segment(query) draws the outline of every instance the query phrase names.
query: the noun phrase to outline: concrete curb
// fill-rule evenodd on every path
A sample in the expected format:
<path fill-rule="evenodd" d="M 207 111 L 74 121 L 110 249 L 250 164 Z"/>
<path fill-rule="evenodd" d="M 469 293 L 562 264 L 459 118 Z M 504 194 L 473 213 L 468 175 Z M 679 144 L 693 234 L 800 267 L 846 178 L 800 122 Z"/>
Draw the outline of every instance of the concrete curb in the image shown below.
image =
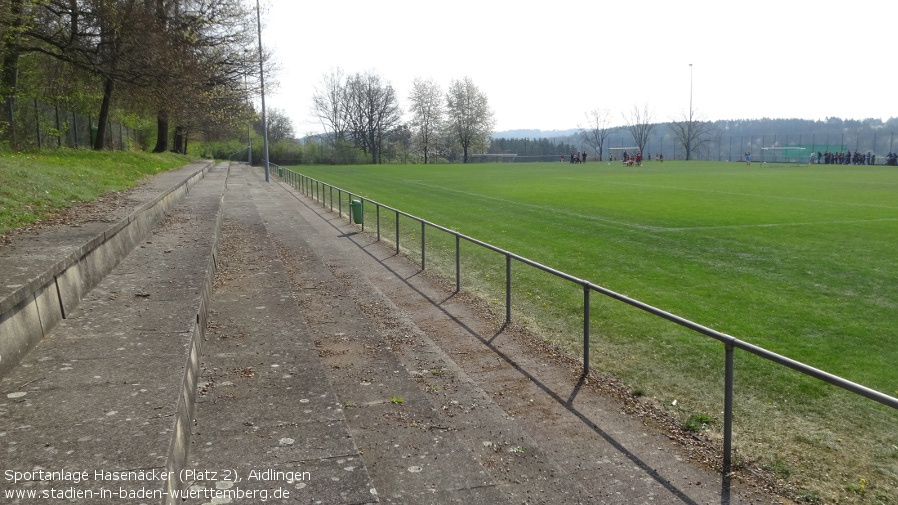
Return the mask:
<path fill-rule="evenodd" d="M 200 292 L 195 322 L 193 326 L 176 413 L 171 442 L 165 466 L 169 476 L 165 483 L 163 504 L 179 503 L 171 491 L 183 489 L 182 471 L 185 467 L 190 447 L 190 438 L 192 433 L 200 365 L 203 354 L 204 343 L 213 288 L 217 268 L 224 200 L 223 193 L 213 232 L 212 248 L 208 259 L 203 282 Z M 224 181 L 227 188 L 227 174 Z M 228 165 L 228 175 L 231 170 Z"/>
<path fill-rule="evenodd" d="M 4 375 L 17 365 L 25 355 L 79 304 L 85 294 L 89 291 L 131 251 L 139 241 L 153 229 L 173 205 L 180 201 L 215 163 L 210 160 L 182 181 L 139 207 L 131 214 L 95 236 L 17 289 L 9 295 L 0 300 L 0 375 Z"/>

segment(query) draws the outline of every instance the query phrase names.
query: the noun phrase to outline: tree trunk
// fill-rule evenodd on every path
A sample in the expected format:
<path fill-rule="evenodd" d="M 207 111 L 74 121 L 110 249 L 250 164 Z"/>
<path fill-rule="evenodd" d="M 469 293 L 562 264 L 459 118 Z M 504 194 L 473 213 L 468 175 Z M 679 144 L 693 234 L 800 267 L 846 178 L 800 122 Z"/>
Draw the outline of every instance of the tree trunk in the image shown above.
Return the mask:
<path fill-rule="evenodd" d="M 180 154 L 186 154 L 185 144 L 186 145 L 185 139 L 185 135 L 184 130 L 182 126 L 175 126 L 174 144 L 173 151 Z"/>
<path fill-rule="evenodd" d="M 3 44 L 0 44 L 0 53 L 3 53 L 2 68 L 2 74 L 0 74 L 0 91 L 3 95 L 5 104 L 2 119 L 8 122 L 8 136 L 11 146 L 16 146 L 15 100 L 17 88 L 18 64 L 20 53 L 16 43 L 14 32 L 18 32 L 23 23 L 22 14 L 22 0 L 16 0 L 10 3 L 9 19 L 10 23 Z"/>
<path fill-rule="evenodd" d="M 154 153 L 160 153 L 168 150 L 168 130 L 169 132 L 168 113 L 164 110 L 160 110 L 157 114 L 157 143 L 153 150 Z"/>
<path fill-rule="evenodd" d="M 112 96 L 115 86 L 114 79 L 107 77 L 104 86 L 104 94 L 97 125 L 97 131 L 93 147 L 94 150 L 102 150 L 104 147 L 105 136 Z"/>
<path fill-rule="evenodd" d="M 16 140 L 15 105 L 15 99 L 17 87 L 17 65 L 19 56 L 17 52 L 10 52 L 4 55 L 2 66 L 2 83 L 0 83 L 0 87 L 3 91 L 5 102 L 3 120 L 7 122 L 8 126 L 8 136 L 11 146 L 16 146 Z"/>

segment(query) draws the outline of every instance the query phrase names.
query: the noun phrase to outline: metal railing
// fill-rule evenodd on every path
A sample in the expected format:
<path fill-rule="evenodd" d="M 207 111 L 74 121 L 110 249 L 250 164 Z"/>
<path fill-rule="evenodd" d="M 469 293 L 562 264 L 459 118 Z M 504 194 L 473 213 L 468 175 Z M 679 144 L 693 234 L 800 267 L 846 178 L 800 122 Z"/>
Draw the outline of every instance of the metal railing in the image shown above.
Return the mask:
<path fill-rule="evenodd" d="M 590 293 L 595 292 L 714 339 L 724 344 L 725 358 L 724 422 L 723 431 L 723 476 L 729 475 L 732 467 L 732 441 L 734 362 L 734 349 L 740 349 L 772 362 L 825 382 L 897 410 L 898 399 L 786 357 L 691 321 L 624 295 L 484 242 L 370 199 L 282 167 L 277 167 L 279 177 L 301 192 L 326 206 L 328 195 L 330 211 L 334 211 L 334 191 L 337 191 L 337 213 L 342 218 L 342 201 L 344 192 L 350 201 L 356 197 L 363 207 L 366 202 L 375 206 L 377 218 L 377 241 L 381 240 L 381 209 L 395 213 L 395 241 L 396 253 L 400 254 L 400 215 L 421 224 L 421 270 L 426 269 L 426 244 L 425 231 L 427 226 L 455 237 L 455 262 L 456 292 L 461 290 L 460 242 L 464 240 L 499 254 L 505 257 L 505 324 L 511 324 L 512 260 L 581 286 L 583 291 L 583 377 L 590 372 Z M 365 232 L 364 219 L 360 227 Z"/>

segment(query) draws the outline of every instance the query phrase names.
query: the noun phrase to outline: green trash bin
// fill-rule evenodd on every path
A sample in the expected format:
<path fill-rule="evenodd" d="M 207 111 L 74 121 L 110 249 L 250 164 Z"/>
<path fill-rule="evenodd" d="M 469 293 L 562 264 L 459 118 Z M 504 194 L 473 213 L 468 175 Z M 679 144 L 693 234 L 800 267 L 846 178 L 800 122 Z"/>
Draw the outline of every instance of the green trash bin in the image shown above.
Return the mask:
<path fill-rule="evenodd" d="M 357 224 L 363 224 L 363 206 L 361 201 L 357 200 L 352 200 L 350 205 L 351 211 L 352 221 Z"/>

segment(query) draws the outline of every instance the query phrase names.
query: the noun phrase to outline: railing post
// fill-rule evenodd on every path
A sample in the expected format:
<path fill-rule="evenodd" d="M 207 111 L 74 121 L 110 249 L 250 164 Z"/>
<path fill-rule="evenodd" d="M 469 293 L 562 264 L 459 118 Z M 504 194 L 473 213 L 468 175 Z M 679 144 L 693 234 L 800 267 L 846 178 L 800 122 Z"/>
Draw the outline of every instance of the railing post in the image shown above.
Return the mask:
<path fill-rule="evenodd" d="M 506 316 L 505 323 L 508 324 L 511 322 L 511 264 L 512 257 L 508 254 L 506 254 Z"/>
<path fill-rule="evenodd" d="M 396 255 L 399 255 L 400 251 L 400 229 L 399 225 L 400 215 L 398 211 L 397 210 L 395 219 L 396 223 L 396 241 L 395 239 L 396 247 Z"/>
<path fill-rule="evenodd" d="M 377 238 L 377 242 L 381 242 L 381 237 L 380 214 L 380 207 L 379 203 L 376 203 L 376 226 Z"/>
<path fill-rule="evenodd" d="M 425 224 L 423 220 L 421 222 L 421 268 L 423 271 L 426 267 L 425 244 Z"/>
<path fill-rule="evenodd" d="M 364 206 L 365 198 L 361 197 L 359 198 L 361 211 L 362 218 L 361 229 L 363 233 L 365 230 L 364 208 Z"/>
<path fill-rule="evenodd" d="M 732 433 L 733 411 L 734 368 L 734 345 L 730 342 L 725 342 L 725 349 L 726 354 L 725 361 L 725 387 L 724 408 L 723 447 L 723 472 L 725 480 L 731 471 L 732 461 Z"/>
<path fill-rule="evenodd" d="M 457 233 L 455 236 L 456 248 L 455 258 L 456 268 L 456 293 L 460 293 L 460 237 Z"/>
<path fill-rule="evenodd" d="M 78 124 L 76 115 L 74 111 L 72 111 L 72 128 L 74 141 L 72 147 L 79 148 L 78 141 Z"/>
<path fill-rule="evenodd" d="M 329 192 L 330 194 L 330 210 L 332 213 L 333 209 L 333 186 L 330 186 Z"/>
<path fill-rule="evenodd" d="M 342 219 L 342 190 L 338 189 L 338 217 Z"/>
<path fill-rule="evenodd" d="M 585 377 L 589 374 L 590 366 L 590 294 L 591 290 L 588 284 L 583 284 L 584 294 L 584 304 L 583 315 L 584 319 L 583 328 L 583 376 Z"/>

